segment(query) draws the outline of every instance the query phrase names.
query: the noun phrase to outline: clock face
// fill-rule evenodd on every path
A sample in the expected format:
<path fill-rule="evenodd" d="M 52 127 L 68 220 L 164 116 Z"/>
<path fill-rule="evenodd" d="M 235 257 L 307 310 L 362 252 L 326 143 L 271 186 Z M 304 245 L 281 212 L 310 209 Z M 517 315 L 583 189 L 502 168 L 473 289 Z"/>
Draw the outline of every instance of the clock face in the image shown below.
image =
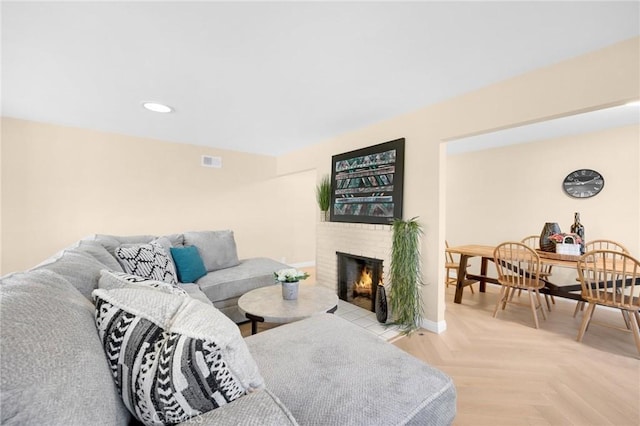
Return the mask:
<path fill-rule="evenodd" d="M 604 178 L 596 171 L 588 169 L 581 169 L 573 172 L 566 176 L 563 182 L 564 191 L 570 196 L 576 198 L 589 198 L 595 196 L 603 189 L 604 183 Z"/>

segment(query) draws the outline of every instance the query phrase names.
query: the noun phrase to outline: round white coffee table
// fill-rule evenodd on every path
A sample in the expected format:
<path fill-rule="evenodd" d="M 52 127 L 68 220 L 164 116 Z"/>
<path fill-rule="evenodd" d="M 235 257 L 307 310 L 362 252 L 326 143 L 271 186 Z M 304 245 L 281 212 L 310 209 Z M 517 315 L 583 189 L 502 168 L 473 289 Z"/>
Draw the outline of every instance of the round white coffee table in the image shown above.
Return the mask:
<path fill-rule="evenodd" d="M 292 322 L 320 313 L 333 313 L 337 310 L 338 298 L 336 293 L 327 288 L 321 286 L 301 283 L 299 287 L 298 300 L 283 300 L 280 284 L 255 289 L 244 294 L 238 301 L 239 310 L 251 321 L 252 335 L 257 333 L 257 322 L 284 323 Z"/>

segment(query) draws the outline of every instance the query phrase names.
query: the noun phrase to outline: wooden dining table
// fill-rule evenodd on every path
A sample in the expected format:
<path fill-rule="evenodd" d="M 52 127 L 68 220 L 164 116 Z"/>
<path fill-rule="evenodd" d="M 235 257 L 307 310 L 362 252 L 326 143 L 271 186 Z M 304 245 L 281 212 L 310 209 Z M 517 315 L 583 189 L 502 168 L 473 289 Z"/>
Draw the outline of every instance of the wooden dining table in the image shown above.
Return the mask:
<path fill-rule="evenodd" d="M 486 292 L 486 283 L 499 284 L 496 278 L 487 275 L 488 261 L 494 261 L 493 254 L 496 246 L 484 245 L 463 245 L 446 248 L 447 252 L 460 255 L 460 259 L 457 274 L 456 290 L 454 302 L 459 304 L 462 302 L 463 288 L 476 282 L 480 282 L 480 292 Z M 582 300 L 581 293 L 575 293 L 581 291 L 581 286 L 579 282 L 565 285 L 559 285 L 552 282 L 547 279 L 539 278 L 545 283 L 545 287 L 539 291 L 545 294 L 578 300 Z M 578 256 L 558 256 L 554 254 L 548 254 L 538 251 L 541 263 L 543 264 L 576 269 Z M 469 259 L 474 257 L 481 257 L 480 275 L 468 273 L 468 263 Z"/>

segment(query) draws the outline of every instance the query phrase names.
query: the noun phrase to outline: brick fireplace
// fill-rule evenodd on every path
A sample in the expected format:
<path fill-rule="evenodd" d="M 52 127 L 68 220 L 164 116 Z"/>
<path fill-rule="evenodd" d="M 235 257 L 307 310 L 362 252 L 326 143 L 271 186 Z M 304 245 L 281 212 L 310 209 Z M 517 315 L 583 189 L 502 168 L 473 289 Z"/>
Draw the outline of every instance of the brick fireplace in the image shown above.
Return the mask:
<path fill-rule="evenodd" d="M 382 280 L 385 285 L 389 282 L 388 273 L 390 265 L 390 258 L 392 242 L 392 232 L 391 225 L 332 222 L 319 222 L 317 226 L 316 245 L 316 271 L 318 284 L 331 288 L 338 294 L 338 259 L 336 252 L 348 253 L 355 256 L 363 257 L 381 260 L 384 266 Z"/>

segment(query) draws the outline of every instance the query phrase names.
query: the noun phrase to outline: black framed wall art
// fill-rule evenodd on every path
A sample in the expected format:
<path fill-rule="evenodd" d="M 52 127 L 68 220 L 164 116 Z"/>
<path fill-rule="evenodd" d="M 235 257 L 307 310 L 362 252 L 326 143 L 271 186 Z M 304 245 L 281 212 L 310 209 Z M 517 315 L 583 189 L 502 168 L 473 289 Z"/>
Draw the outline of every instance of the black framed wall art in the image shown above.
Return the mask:
<path fill-rule="evenodd" d="M 331 183 L 332 187 L 331 197 L 330 220 L 336 222 L 366 223 L 377 224 L 390 224 L 394 218 L 402 218 L 402 209 L 405 138 L 395 140 L 333 156 L 332 161 Z"/>

